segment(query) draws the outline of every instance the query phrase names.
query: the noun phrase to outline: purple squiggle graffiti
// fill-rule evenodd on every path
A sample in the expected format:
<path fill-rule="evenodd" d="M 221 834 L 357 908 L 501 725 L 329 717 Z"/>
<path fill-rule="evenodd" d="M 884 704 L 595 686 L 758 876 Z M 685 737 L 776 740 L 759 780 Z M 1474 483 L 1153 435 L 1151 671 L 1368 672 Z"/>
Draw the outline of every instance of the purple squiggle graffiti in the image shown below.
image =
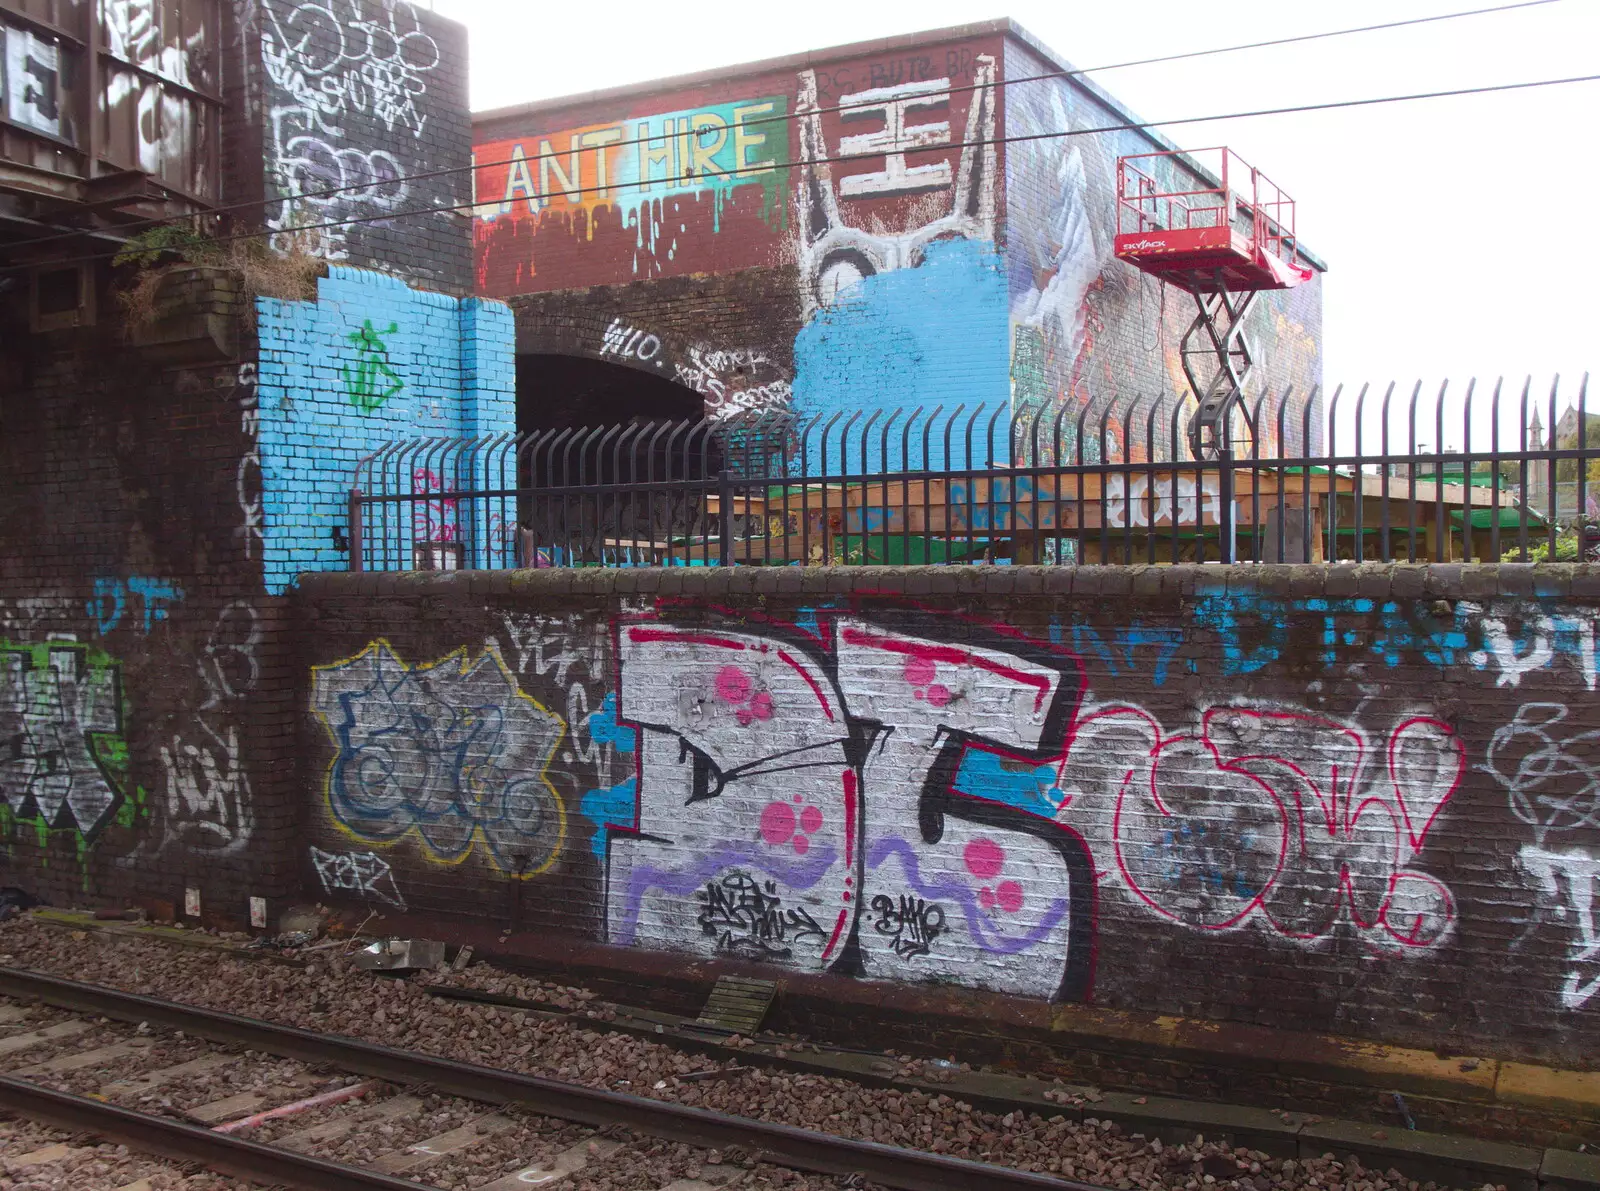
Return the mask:
<path fill-rule="evenodd" d="M 983 950 L 999 954 L 1017 954 L 1030 948 L 1051 934 L 1068 913 L 1068 902 L 1062 898 L 1053 899 L 1040 923 L 1034 929 L 1015 939 L 992 935 L 972 889 L 964 884 L 922 881 L 917 854 L 910 844 L 898 837 L 888 837 L 877 841 L 868 856 L 868 866 L 873 870 L 892 855 L 900 858 L 910 886 L 917 894 L 928 900 L 951 899 L 960 904 L 972 937 Z"/>

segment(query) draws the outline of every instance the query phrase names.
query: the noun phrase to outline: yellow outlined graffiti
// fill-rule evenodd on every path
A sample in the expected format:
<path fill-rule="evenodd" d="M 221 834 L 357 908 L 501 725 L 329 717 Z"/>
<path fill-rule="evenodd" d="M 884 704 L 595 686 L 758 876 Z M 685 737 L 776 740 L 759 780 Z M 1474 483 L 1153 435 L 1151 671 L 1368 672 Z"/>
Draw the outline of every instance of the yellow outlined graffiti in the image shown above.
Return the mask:
<path fill-rule="evenodd" d="M 432 863 L 461 864 L 480 848 L 499 872 L 522 880 L 548 870 L 557 859 L 566 836 L 567 814 L 562 798 L 549 779 L 548 767 L 568 730 L 564 720 L 523 691 L 493 643 L 474 659 L 466 646 L 431 662 L 408 666 L 385 638 L 379 638 L 351 657 L 312 668 L 312 707 L 334 748 L 322 788 L 330 823 L 343 835 L 366 846 L 391 847 L 411 838 Z"/>

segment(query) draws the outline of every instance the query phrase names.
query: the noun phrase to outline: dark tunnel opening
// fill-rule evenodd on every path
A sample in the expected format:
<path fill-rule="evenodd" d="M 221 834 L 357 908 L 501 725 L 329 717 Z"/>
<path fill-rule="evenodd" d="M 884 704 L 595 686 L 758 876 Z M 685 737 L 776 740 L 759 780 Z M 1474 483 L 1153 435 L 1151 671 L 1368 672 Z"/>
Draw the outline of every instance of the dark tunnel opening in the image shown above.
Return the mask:
<path fill-rule="evenodd" d="M 720 437 L 698 425 L 705 415 L 701 394 L 647 371 L 582 357 L 528 353 L 517 357 L 517 429 L 525 447 L 519 456 L 518 481 L 524 493 L 518 504 L 528 566 L 580 563 L 654 563 L 667 556 L 702 555 L 708 550 L 706 500 L 725 464 Z"/>

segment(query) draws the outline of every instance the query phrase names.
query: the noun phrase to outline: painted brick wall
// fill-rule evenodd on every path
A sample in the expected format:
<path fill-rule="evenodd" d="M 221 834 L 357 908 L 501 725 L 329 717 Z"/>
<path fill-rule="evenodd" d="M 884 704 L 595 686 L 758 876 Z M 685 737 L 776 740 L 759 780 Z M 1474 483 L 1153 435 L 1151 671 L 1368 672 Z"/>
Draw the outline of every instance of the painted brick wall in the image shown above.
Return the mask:
<path fill-rule="evenodd" d="M 108 304 L 100 327 L 42 337 L 6 336 L 0 440 L 7 509 L 0 537 L 0 878 L 59 903 L 147 901 L 172 911 L 194 887 L 207 914 L 236 924 L 246 920 L 251 896 L 266 898 L 274 914 L 298 888 L 292 840 L 305 808 L 296 795 L 292 646 L 282 593 L 301 570 L 349 565 L 329 531 L 341 525 L 355 458 L 393 436 L 506 434 L 514 423 L 511 314 L 502 304 L 413 290 L 392 277 L 336 267 L 313 303 L 261 300 L 255 324 L 238 316 L 242 299 L 205 270 L 177 276 L 167 294 L 183 309 L 232 310 L 237 338 L 229 356 L 211 343 L 207 362 L 164 366 L 158 353 L 133 346 Z"/>
<path fill-rule="evenodd" d="M 276 912 L 296 884 L 289 843 L 302 812 L 294 790 L 284 601 L 267 598 L 261 586 L 260 481 L 253 452 L 257 380 L 247 328 L 241 327 L 237 355 L 166 367 L 127 343 L 108 299 L 100 326 L 42 336 L 0 335 L 0 474 L 5 496 L 0 525 L 0 881 L 61 905 L 125 905 L 135 896 L 170 912 L 182 909 L 185 888 L 199 889 L 203 912 L 238 924 L 247 920 L 249 895 L 265 897 Z"/>
<path fill-rule="evenodd" d="M 1142 408 L 1157 395 L 1188 391 L 1179 351 L 1182 337 L 1195 313 L 1193 298 L 1117 261 L 1112 254 L 1117 227 L 1116 161 L 1119 155 L 1150 153 L 1158 148 L 1140 132 L 1126 132 L 1018 141 L 1005 147 L 1006 201 L 1005 249 L 1010 315 L 1010 374 L 1017 405 L 1028 408 L 1076 407 L 1091 399 L 1123 409 L 1137 400 Z M 1248 319 L 1248 334 L 1257 366 L 1245 390 L 1248 400 L 1292 386 L 1303 396 L 1321 382 L 1321 273 L 1294 290 L 1262 292 Z M 1130 120 L 1079 80 L 1043 80 L 1007 88 L 1004 101 L 1007 134 L 1017 138 L 1062 129 L 1083 130 L 1119 125 Z M 1034 78 L 1059 68 L 1019 37 L 1006 41 L 1005 74 L 1008 79 Z M 1285 427 L 1299 429 L 1301 404 L 1293 404 Z M 1190 174 L 1187 185 L 1197 188 L 1212 184 Z M 1289 448 L 1297 450 L 1299 436 L 1286 433 Z M 1098 449 L 1098 442 L 1085 445 L 1085 458 Z M 1063 454 L 1076 451 L 1076 443 L 1065 441 Z"/>
<path fill-rule="evenodd" d="M 1012 26 L 998 22 L 870 47 L 845 47 L 731 72 L 479 116 L 475 124 L 476 265 L 480 292 L 508 298 L 519 313 L 519 341 L 549 351 L 660 371 L 703 397 L 707 415 L 790 408 L 803 418 L 868 417 L 897 408 L 1080 409 L 1091 400 L 1119 409 L 1187 388 L 1177 349 L 1193 303 L 1114 259 L 1116 157 L 1161 147 L 1140 133 L 1003 143 L 1006 136 L 1092 128 L 1130 119 L 1097 93 L 1071 83 L 1005 83 L 1059 69 Z M 1261 391 L 1308 390 L 1320 381 L 1320 279 L 1292 292 L 1264 296 L 1250 318 Z M 713 318 L 691 295 L 734 276 L 747 305 Z M 769 136 L 753 157 L 770 167 L 729 177 L 739 133 Z M 738 338 L 706 333 L 670 345 L 665 335 L 689 321 L 739 324 Z M 914 129 L 927 148 L 909 155 L 888 152 L 890 123 Z M 740 353 L 756 353 L 776 366 L 754 377 L 723 366 Z M 900 466 L 899 428 L 887 451 L 870 442 L 866 464 Z M 942 433 L 934 433 L 932 463 L 969 464 L 964 444 L 946 462 Z M 991 449 L 979 431 L 969 461 L 984 467 Z M 567 325 L 566 303 L 582 307 L 582 324 Z M 770 106 L 747 127 L 732 116 Z M 820 434 L 805 437 L 813 461 L 820 458 Z"/>
<path fill-rule="evenodd" d="M 408 0 L 335 0 L 322 4 L 259 0 L 248 34 L 259 50 L 249 65 L 252 114 L 258 124 L 267 207 L 265 221 L 279 245 L 294 242 L 334 263 L 376 268 L 460 295 L 471 288 L 468 224 L 470 121 L 467 100 L 467 47 L 464 27 Z M 297 197 L 330 189 L 341 193 Z"/>
<path fill-rule="evenodd" d="M 459 435 L 512 427 L 511 315 L 502 305 L 457 296 L 470 288 L 468 223 L 447 211 L 468 189 L 465 173 L 400 184 L 398 174 L 467 164 L 470 149 L 464 30 L 403 0 L 344 0 L 312 5 L 263 0 L 223 7 L 221 195 L 229 204 L 276 196 L 264 216 L 272 228 L 350 217 L 378 220 L 315 239 L 329 260 L 380 261 L 394 273 L 454 292 L 421 295 L 394 279 L 347 269 L 323 281 L 329 304 L 263 303 L 260 320 L 242 317 L 236 286 L 211 293 L 212 277 L 191 277 L 163 325 L 128 328 L 114 288 L 129 278 L 106 267 L 97 280 L 99 326 L 41 336 L 29 334 L 23 286 L 0 296 L 0 835 L 0 880 L 61 904 L 124 904 L 135 898 L 171 914 L 194 888 L 210 921 L 244 923 L 252 895 L 266 899 L 271 920 L 299 887 L 293 840 L 304 809 L 296 791 L 292 647 L 281 592 L 298 567 L 348 564 L 332 547 L 322 505 L 302 506 L 305 495 L 349 486 L 349 444 L 416 432 L 418 416 Z M 328 201 L 284 202 L 284 194 L 321 187 L 354 187 Z M 408 387 L 387 413 L 385 358 L 392 347 L 398 362 L 386 366 Z M 271 373 L 270 409 L 261 409 L 263 362 Z M 213 318 L 196 338 L 195 301 Z M 420 204 L 430 214 L 402 221 L 398 212 Z M 347 425 L 320 412 L 339 406 L 350 415 Z M 369 409 L 351 403 L 351 383 Z"/>
<path fill-rule="evenodd" d="M 715 969 L 877 983 L 883 1005 L 916 1004 L 928 985 L 1556 1060 L 1592 1046 L 1600 1016 L 1591 892 L 1599 875 L 1592 770 L 1598 571 L 1565 567 L 977 568 L 520 573 L 448 577 L 310 576 L 300 592 L 309 880 L 356 912 L 407 913 L 557 958 L 562 934 L 603 957 L 651 953 L 704 977 Z"/>
<path fill-rule="evenodd" d="M 515 386 L 511 312 L 501 303 L 413 289 L 394 276 L 336 266 L 319 283 L 314 303 L 258 299 L 261 353 L 260 462 L 264 484 L 263 527 L 267 590 L 281 594 L 300 572 L 348 567 L 350 554 L 335 541 L 348 523 L 347 499 L 358 461 L 392 440 L 417 437 L 468 437 L 509 433 L 515 429 Z M 410 509 L 404 510 L 384 530 L 410 560 Z M 407 479 L 417 492 L 454 486 L 457 478 L 424 469 Z M 431 527 L 448 546 L 465 537 L 453 523 Z"/>

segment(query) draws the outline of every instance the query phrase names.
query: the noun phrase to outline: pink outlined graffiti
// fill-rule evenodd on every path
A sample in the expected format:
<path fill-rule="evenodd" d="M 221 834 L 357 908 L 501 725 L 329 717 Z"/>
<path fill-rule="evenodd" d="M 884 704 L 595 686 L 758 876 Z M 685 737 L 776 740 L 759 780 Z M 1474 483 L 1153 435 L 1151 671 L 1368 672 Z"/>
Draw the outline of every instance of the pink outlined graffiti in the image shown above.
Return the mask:
<path fill-rule="evenodd" d="M 1081 719 L 1058 781 L 1065 794 L 1060 817 L 1093 837 L 1133 896 L 1160 916 L 1196 929 L 1221 931 L 1258 919 L 1284 938 L 1305 942 L 1326 937 L 1344 919 L 1376 946 L 1407 949 L 1433 946 L 1447 935 L 1455 920 L 1455 900 L 1441 880 L 1408 867 L 1418 858 L 1440 813 L 1459 785 L 1466 765 L 1463 746 L 1448 724 L 1426 716 L 1405 717 L 1389 733 L 1378 756 L 1359 727 L 1303 710 L 1242 704 L 1208 708 L 1201 714 L 1199 733 L 1167 735 L 1151 714 L 1132 705 L 1099 707 Z"/>
<path fill-rule="evenodd" d="M 454 497 L 415 502 L 412 515 L 414 540 L 420 543 L 454 543 L 462 540 L 459 521 L 458 502 Z M 414 490 L 420 494 L 444 491 L 443 478 L 428 468 L 416 468 L 413 474 Z"/>
<path fill-rule="evenodd" d="M 1253 927 L 1285 943 L 1309 944 L 1345 933 L 1390 954 L 1420 953 L 1449 937 L 1458 911 L 1449 887 L 1417 866 L 1465 772 L 1464 748 L 1451 726 L 1428 715 L 1402 715 L 1380 734 L 1323 713 L 1244 699 L 1197 709 L 1194 729 L 1169 732 L 1156 716 L 1132 704 L 1083 705 L 1086 681 L 1077 655 L 1000 626 L 898 607 L 821 611 L 802 628 L 727 610 L 662 602 L 656 615 L 621 619 L 615 626 L 617 723 L 637 737 L 635 774 L 597 824 L 606 872 L 607 941 L 784 963 L 804 969 L 877 978 L 942 980 L 1052 999 L 1088 999 L 1095 962 L 1098 883 L 1104 879 L 1157 919 L 1212 933 Z"/>
<path fill-rule="evenodd" d="M 633 822 L 606 825 L 607 931 L 610 942 L 761 959 L 850 975 L 938 979 L 1035 996 L 1085 1000 L 1092 980 L 1095 893 L 1092 866 L 1082 840 L 1052 819 L 962 793 L 954 787 L 963 754 L 974 747 L 1036 765 L 1060 756 L 1081 696 L 1084 677 L 1074 654 L 962 620 L 897 611 L 889 624 L 840 613 L 816 636 L 775 625 L 707 629 L 703 616 L 677 622 L 670 613 L 617 624 L 618 720 L 639 734 Z"/>

